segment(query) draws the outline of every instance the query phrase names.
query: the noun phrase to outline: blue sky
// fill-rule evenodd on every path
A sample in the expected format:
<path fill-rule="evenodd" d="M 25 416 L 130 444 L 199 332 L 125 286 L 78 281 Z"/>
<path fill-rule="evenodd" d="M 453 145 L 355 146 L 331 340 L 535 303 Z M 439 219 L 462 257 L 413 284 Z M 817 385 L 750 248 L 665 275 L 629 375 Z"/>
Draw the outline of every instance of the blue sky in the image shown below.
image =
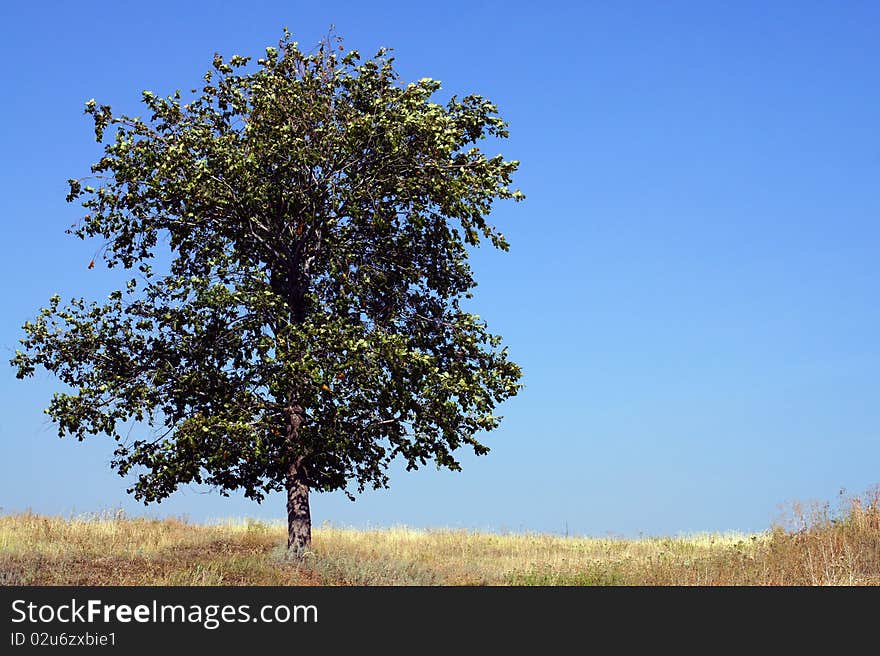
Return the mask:
<path fill-rule="evenodd" d="M 527 195 L 525 203 L 500 205 L 492 217 L 513 243 L 509 254 L 480 251 L 473 260 L 479 284 L 474 307 L 504 339 L 525 372 L 525 390 L 503 407 L 504 425 L 485 439 L 493 451 L 485 458 L 465 457 L 463 473 L 394 471 L 391 490 L 366 494 L 353 504 L 339 494 L 313 496 L 313 521 L 356 526 L 398 525 L 627 535 L 764 529 L 790 500 L 833 499 L 841 488 L 857 493 L 880 481 L 880 405 L 878 401 L 880 249 L 880 70 L 877 66 L 880 5 L 867 2 L 408 3 L 156 2 L 87 9 L 79 3 L 5 3 L 0 12 L 0 52 L 5 64 L 0 120 L 4 296 L 0 340 L 5 362 L 17 346 L 21 327 L 53 293 L 101 298 L 112 287 L 113 274 L 85 268 L 98 246 L 63 234 L 81 211 L 65 203 L 66 178 L 84 175 L 101 153 L 82 108 L 88 98 L 136 113 L 141 89 L 163 94 L 196 86 L 215 53 L 258 55 L 288 26 L 301 44 L 312 45 L 334 24 L 348 46 L 366 53 L 391 45 L 403 77 L 442 79 L 445 93 L 481 93 L 497 103 L 512 132 L 501 152 L 523 162 L 515 181 Z M 144 508 L 125 495 L 126 482 L 109 469 L 113 441 L 99 437 L 82 443 L 59 439 L 41 411 L 58 384 L 45 373 L 22 383 L 8 366 L 0 374 L 0 509 L 60 513 L 122 508 L 133 513 L 185 515 L 195 520 L 247 516 L 281 520 L 285 502 L 276 495 L 259 507 L 237 495 L 227 499 L 202 488 L 185 488 L 163 504 Z"/>

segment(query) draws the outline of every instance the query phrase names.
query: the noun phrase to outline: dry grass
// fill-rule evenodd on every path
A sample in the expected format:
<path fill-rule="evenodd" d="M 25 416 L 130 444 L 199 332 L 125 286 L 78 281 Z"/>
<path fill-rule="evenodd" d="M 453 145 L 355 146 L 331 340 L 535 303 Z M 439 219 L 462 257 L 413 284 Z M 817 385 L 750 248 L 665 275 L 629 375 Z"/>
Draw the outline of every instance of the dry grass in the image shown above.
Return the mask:
<path fill-rule="evenodd" d="M 257 522 L 231 523 L 206 526 L 190 524 L 177 519 L 155 520 L 138 518 L 128 519 L 120 514 L 71 518 L 47 517 L 27 513 L 0 517 L 0 584 L 75 585 L 272 585 L 304 584 L 307 580 L 297 568 L 273 561 L 270 555 L 279 543 L 280 530 Z"/>
<path fill-rule="evenodd" d="M 120 515 L 65 519 L 22 514 L 0 517 L 0 584 L 145 585 L 764 585 L 880 585 L 880 488 L 834 512 L 827 506 L 817 506 L 808 511 L 796 508 L 785 525 L 757 535 L 706 535 L 675 538 L 646 538 L 637 540 L 557 537 L 548 535 L 502 535 L 455 531 L 420 531 L 403 528 L 367 531 L 324 527 L 314 531 L 313 551 L 299 564 L 283 560 L 284 527 L 252 521 L 199 526 L 178 520 L 128 519 Z"/>

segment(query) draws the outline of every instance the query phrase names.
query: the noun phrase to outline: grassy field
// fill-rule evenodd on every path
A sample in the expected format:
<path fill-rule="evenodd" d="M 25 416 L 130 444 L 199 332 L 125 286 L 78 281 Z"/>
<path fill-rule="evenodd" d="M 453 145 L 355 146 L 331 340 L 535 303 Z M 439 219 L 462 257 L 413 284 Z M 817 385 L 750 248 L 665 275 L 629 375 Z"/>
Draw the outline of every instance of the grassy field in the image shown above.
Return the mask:
<path fill-rule="evenodd" d="M 23 514 L 0 516 L 0 584 L 80 585 L 708 585 L 880 585 L 880 493 L 874 491 L 836 511 L 824 505 L 805 512 L 796 508 L 787 524 L 757 535 L 705 535 L 675 538 L 615 539 L 562 537 L 536 534 L 508 535 L 441 530 L 421 531 L 402 528 L 368 531 L 320 527 L 314 531 L 313 550 L 302 562 L 290 563 L 283 558 L 284 527 L 251 521 L 209 525 L 190 524 L 179 520 L 155 520 L 114 516 L 62 518 Z"/>

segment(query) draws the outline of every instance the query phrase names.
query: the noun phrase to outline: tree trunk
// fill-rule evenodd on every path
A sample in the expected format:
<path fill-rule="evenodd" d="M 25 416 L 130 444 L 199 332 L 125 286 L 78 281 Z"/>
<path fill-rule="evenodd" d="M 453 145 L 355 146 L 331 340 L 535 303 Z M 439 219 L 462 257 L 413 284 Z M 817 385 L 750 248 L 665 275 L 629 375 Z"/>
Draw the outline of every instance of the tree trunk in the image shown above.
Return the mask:
<path fill-rule="evenodd" d="M 286 438 L 291 459 L 286 474 L 288 530 L 288 554 L 300 557 L 311 547 L 311 520 L 309 502 L 309 487 L 302 458 L 295 455 L 302 419 L 302 407 L 295 403 L 291 403 L 287 410 L 288 422 Z"/>
<path fill-rule="evenodd" d="M 301 466 L 293 463 L 288 467 L 287 479 L 288 554 L 300 556 L 311 546 L 311 520 L 309 502 L 309 488 L 305 480 Z"/>

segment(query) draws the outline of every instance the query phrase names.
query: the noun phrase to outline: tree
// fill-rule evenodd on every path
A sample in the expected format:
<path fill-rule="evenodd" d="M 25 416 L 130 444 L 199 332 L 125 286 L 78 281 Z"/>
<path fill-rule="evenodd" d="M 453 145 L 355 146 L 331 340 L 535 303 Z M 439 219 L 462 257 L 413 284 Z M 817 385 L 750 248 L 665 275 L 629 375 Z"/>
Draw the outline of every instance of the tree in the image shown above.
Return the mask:
<path fill-rule="evenodd" d="M 300 553 L 311 544 L 309 492 L 388 487 L 388 464 L 398 456 L 413 470 L 433 459 L 439 468 L 460 469 L 455 451 L 464 446 L 486 454 L 476 435 L 499 425 L 495 406 L 518 391 L 521 371 L 480 317 L 461 308 L 475 284 L 468 262 L 469 249 L 484 241 L 507 251 L 505 237 L 485 220 L 495 199 L 522 199 L 509 185 L 518 162 L 484 155 L 475 143 L 509 135 L 495 105 L 478 95 L 431 102 L 441 83 L 428 78 L 404 85 L 387 49 L 366 60 L 331 36 L 308 54 L 286 32 L 253 67 L 249 57 L 216 55 L 202 90 L 192 89 L 192 101 L 142 92 L 150 119 L 119 115 L 92 100 L 85 104 L 104 152 L 88 178 L 70 179 L 69 203 L 79 200 L 88 213 L 67 231 L 82 239 L 99 237 L 105 266 L 122 268 L 128 281 L 102 304 L 75 298 L 63 306 L 58 295 L 24 328 L 26 335 L 12 362 L 20 379 L 42 366 L 70 388 L 54 395 L 46 411 L 63 437 L 105 434 L 117 440 L 112 466 L 122 475 L 138 474 L 130 493 L 145 503 L 163 500 L 181 484 L 193 482 L 214 485 L 224 495 L 235 489 L 260 502 L 269 491 L 287 490 L 288 548 Z M 131 427 L 145 434 L 129 442 Z"/>

